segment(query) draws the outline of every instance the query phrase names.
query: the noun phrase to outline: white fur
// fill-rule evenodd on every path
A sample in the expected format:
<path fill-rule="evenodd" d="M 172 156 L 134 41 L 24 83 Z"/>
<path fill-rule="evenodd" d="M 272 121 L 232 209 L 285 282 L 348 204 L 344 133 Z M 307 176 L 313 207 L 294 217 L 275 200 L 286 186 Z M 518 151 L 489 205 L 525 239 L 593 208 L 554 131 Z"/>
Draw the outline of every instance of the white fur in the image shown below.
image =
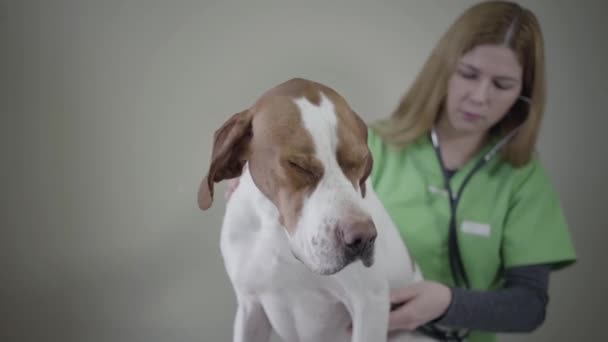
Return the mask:
<path fill-rule="evenodd" d="M 343 174 L 335 159 L 337 118 L 331 101 L 324 97 L 318 108 L 303 98 L 295 101 L 302 113 L 303 122 L 313 138 L 318 159 L 324 164 L 325 172 L 315 191 L 305 201 L 295 234 L 291 238 L 278 221 L 279 211 L 256 187 L 249 172 L 245 171 L 227 206 L 222 229 L 221 249 L 227 271 L 235 290 L 238 306 L 234 326 L 234 341 L 268 342 L 273 331 L 286 342 L 355 342 L 386 341 L 389 309 L 389 289 L 403 286 L 422 279 L 421 275 L 412 268 L 407 251 L 395 226 L 379 200 L 369 179 L 366 184 L 367 194 L 364 199 Z M 311 271 L 311 267 L 331 267 L 337 252 L 332 242 L 336 223 L 353 207 L 371 217 L 378 231 L 374 265 L 367 267 L 357 260 L 333 275 L 321 275 Z M 431 341 L 425 337 L 404 333 L 391 337 L 390 341 Z M 346 332 L 351 319 L 353 326 L 352 337 Z M 302 261 L 295 258 L 294 253 L 298 254 Z"/>

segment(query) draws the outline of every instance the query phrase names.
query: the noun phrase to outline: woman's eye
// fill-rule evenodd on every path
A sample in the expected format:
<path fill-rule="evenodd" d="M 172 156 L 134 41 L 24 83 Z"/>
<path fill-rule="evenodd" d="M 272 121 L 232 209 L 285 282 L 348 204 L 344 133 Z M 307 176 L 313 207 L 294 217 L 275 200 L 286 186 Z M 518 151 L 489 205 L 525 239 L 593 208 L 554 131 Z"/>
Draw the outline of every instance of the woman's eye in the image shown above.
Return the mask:
<path fill-rule="evenodd" d="M 463 77 L 467 79 L 472 79 L 476 78 L 477 75 L 474 72 L 462 70 L 459 70 L 458 73 Z"/>
<path fill-rule="evenodd" d="M 511 85 L 509 84 L 498 82 L 494 82 L 495 86 L 500 89 L 503 90 L 507 90 L 511 88 Z"/>

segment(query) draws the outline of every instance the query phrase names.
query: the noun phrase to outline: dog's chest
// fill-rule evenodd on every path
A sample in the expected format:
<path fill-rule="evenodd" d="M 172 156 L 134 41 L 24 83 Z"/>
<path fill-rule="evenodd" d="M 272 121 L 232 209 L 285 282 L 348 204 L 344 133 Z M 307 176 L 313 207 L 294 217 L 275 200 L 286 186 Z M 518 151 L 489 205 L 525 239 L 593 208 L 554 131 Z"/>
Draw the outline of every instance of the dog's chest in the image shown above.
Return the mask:
<path fill-rule="evenodd" d="M 350 340 L 347 333 L 351 318 L 344 305 L 334 297 L 320 289 L 316 290 L 303 288 L 298 291 L 289 290 L 270 293 L 260 296 L 260 300 L 271 324 L 277 334 L 285 341 L 315 342 L 324 341 L 340 342 Z"/>
<path fill-rule="evenodd" d="M 336 295 L 339 291 L 334 277 L 317 275 L 311 272 L 292 255 L 283 232 L 275 230 L 283 228 L 266 225 L 262 227 L 248 227 L 231 231 L 228 226 L 222 235 L 222 248 L 227 270 L 238 296 L 261 303 L 276 333 L 285 341 L 331 341 L 335 342 L 348 341 L 347 328 L 351 318 L 343 303 Z M 300 335 L 305 332 L 306 338 Z"/>

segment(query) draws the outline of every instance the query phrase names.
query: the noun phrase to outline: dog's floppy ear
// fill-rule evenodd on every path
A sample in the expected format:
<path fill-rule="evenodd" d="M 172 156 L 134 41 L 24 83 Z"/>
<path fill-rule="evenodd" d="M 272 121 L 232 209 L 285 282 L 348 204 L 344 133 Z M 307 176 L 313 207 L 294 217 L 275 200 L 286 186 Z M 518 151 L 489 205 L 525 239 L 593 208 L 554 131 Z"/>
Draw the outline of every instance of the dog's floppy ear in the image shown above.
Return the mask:
<path fill-rule="evenodd" d="M 366 182 L 371 173 L 373 165 L 373 158 L 371 152 L 370 152 L 367 157 L 366 159 L 366 163 L 363 177 L 361 178 L 359 186 L 360 186 L 361 192 L 362 197 L 365 198 L 366 192 Z"/>
<path fill-rule="evenodd" d="M 368 146 L 368 154 L 366 160 L 364 169 L 364 173 L 359 183 L 360 188 L 362 197 L 364 198 L 366 194 L 366 186 L 365 184 L 372 171 L 373 165 L 373 157 Z M 364 120 L 362 119 L 356 111 L 353 111 L 357 124 L 362 133 L 367 144 L 368 134 L 368 127 Z"/>
<path fill-rule="evenodd" d="M 231 116 L 220 128 L 215 131 L 210 165 L 207 173 L 200 184 L 198 192 L 198 204 L 201 211 L 210 208 L 213 201 L 214 189 L 214 184 L 223 180 L 233 178 L 240 176 L 246 161 L 246 154 L 248 146 L 252 136 L 252 116 L 249 110 L 245 110 Z"/>

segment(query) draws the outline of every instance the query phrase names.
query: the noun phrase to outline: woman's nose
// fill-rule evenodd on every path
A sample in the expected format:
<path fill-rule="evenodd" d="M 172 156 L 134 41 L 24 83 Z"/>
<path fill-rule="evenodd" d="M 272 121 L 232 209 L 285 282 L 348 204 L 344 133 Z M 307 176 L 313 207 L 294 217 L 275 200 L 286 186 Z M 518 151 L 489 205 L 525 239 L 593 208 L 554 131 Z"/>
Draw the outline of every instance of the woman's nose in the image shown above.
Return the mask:
<path fill-rule="evenodd" d="M 482 80 L 478 82 L 477 82 L 471 92 L 471 99 L 475 102 L 480 104 L 484 104 L 488 102 L 490 94 L 490 82 L 486 80 Z"/>

